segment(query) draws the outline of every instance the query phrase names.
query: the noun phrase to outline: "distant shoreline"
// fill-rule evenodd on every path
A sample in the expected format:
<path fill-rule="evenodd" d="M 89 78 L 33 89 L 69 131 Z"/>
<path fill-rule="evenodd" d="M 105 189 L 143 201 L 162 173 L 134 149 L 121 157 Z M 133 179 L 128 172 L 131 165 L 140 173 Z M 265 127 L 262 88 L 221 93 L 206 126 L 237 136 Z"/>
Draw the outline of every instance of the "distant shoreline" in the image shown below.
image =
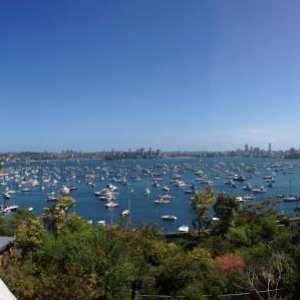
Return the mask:
<path fill-rule="evenodd" d="M 168 151 L 154 150 L 141 148 L 134 151 L 115 151 L 113 150 L 109 151 L 87 152 L 76 151 L 70 150 L 58 152 L 37 152 L 33 151 L 19 152 L 4 152 L 0 153 L 0 162 L 6 162 L 31 161 L 54 160 L 86 159 L 103 159 L 108 160 L 139 159 L 151 159 L 170 158 L 197 157 L 201 158 L 218 157 L 238 157 L 261 158 L 297 159 L 300 159 L 300 151 L 293 148 L 289 150 L 269 151 L 256 148 L 252 151 L 237 150 L 233 151 Z"/>

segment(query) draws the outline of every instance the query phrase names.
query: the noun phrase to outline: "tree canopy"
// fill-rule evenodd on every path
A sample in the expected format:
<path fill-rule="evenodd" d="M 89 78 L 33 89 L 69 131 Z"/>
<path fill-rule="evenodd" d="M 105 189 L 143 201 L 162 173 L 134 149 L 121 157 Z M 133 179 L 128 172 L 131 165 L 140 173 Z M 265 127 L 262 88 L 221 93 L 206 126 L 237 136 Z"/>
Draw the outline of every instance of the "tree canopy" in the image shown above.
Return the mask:
<path fill-rule="evenodd" d="M 12 216 L 0 216 L 2 235 L 13 234 L 16 238 L 16 242 L 9 252 L 3 255 L 0 276 L 19 299 L 82 299 L 86 300 L 141 299 L 143 295 L 160 295 L 190 299 L 205 299 L 206 295 L 215 300 L 219 295 L 238 294 L 247 294 L 247 298 L 256 299 L 295 299 L 300 287 L 300 239 L 299 226 L 293 221 L 279 213 L 274 212 L 270 201 L 257 207 L 251 206 L 238 209 L 234 197 L 224 194 L 214 196 L 212 189 L 209 185 L 204 192 L 196 192 L 192 205 L 199 226 L 195 232 L 169 240 L 153 226 L 145 225 L 135 229 L 116 226 L 102 226 L 89 224 L 85 219 L 74 213 L 67 214 L 66 210 L 75 202 L 71 199 L 63 198 L 58 204 L 45 210 L 42 219 L 25 210 L 21 210 Z M 208 222 L 208 211 L 213 203 L 219 222 L 215 223 Z M 205 226 L 208 230 L 205 235 L 197 235 Z"/>

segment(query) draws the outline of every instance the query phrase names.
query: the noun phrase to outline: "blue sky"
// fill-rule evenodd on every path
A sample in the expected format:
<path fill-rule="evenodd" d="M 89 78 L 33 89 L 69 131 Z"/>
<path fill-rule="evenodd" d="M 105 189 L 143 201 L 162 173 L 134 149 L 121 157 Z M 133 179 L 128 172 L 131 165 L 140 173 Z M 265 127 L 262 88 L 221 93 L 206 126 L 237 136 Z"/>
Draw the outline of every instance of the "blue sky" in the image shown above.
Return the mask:
<path fill-rule="evenodd" d="M 86 151 L 150 147 L 165 150 L 224 150 L 242 148 L 245 143 L 266 148 L 268 142 L 272 142 L 274 148 L 299 147 L 300 111 L 300 1 L 276 0 L 230 0 L 226 1 L 200 0 L 179 1 L 175 0 L 105 0 L 83 0 L 15 1 L 5 0 L 0 2 L 0 96 L 1 112 L 0 151 L 49 150 L 73 149 Z"/>

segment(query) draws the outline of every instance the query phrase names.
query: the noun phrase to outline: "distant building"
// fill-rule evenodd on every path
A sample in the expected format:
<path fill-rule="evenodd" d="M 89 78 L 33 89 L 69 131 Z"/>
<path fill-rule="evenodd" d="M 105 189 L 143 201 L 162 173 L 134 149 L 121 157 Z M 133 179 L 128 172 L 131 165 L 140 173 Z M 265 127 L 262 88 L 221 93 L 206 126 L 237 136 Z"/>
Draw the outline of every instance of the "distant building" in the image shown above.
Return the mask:
<path fill-rule="evenodd" d="M 245 152 L 248 152 L 249 150 L 249 145 L 247 144 L 245 144 L 245 149 L 244 147 Z"/>
<path fill-rule="evenodd" d="M 271 143 L 269 143 L 268 146 L 268 151 L 270 154 L 272 150 L 271 147 Z"/>

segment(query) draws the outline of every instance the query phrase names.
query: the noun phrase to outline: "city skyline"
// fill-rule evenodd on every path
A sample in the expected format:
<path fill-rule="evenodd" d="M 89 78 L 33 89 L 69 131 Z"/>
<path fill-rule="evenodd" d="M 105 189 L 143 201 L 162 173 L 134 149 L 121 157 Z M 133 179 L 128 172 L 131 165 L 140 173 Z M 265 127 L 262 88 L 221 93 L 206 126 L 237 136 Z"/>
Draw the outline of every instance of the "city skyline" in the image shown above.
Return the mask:
<path fill-rule="evenodd" d="M 3 151 L 2 152 L 0 148 L 0 153 L 66 153 L 70 152 L 79 153 L 114 153 L 112 152 L 119 153 L 126 152 L 128 153 L 133 152 L 142 153 L 146 153 L 148 152 L 153 153 L 157 152 L 162 153 L 174 153 L 179 152 L 194 153 L 201 152 L 205 153 L 214 152 L 235 152 L 239 153 L 242 152 L 247 153 L 260 152 L 264 153 L 285 152 L 289 152 L 293 151 L 300 152 L 300 146 L 293 146 L 286 148 L 274 148 L 272 143 L 270 142 L 262 146 L 252 145 L 247 143 L 239 147 L 226 150 L 219 150 L 221 149 L 214 150 L 194 149 L 196 150 L 178 149 L 164 150 L 159 148 L 151 147 L 124 148 L 100 149 L 85 151 L 78 149 L 68 148 L 52 150 L 32 150 L 10 151 Z"/>
<path fill-rule="evenodd" d="M 72 149 L 80 151 L 99 151 L 115 149 L 159 148 L 163 151 L 228 151 L 239 148 L 246 144 L 267 149 L 270 142 L 274 150 L 297 148 L 300 104 L 300 58 L 300 2 L 292 0 L 284 2 L 279 0 L 255 1 L 192 1 L 186 2 L 170 0 L 145 2 L 137 1 L 60 1 L 42 2 L 30 0 L 21 2 L 3 1 L 0 5 L 0 35 L 2 42 L 0 62 L 1 151 L 59 151 L 63 149 Z"/>

